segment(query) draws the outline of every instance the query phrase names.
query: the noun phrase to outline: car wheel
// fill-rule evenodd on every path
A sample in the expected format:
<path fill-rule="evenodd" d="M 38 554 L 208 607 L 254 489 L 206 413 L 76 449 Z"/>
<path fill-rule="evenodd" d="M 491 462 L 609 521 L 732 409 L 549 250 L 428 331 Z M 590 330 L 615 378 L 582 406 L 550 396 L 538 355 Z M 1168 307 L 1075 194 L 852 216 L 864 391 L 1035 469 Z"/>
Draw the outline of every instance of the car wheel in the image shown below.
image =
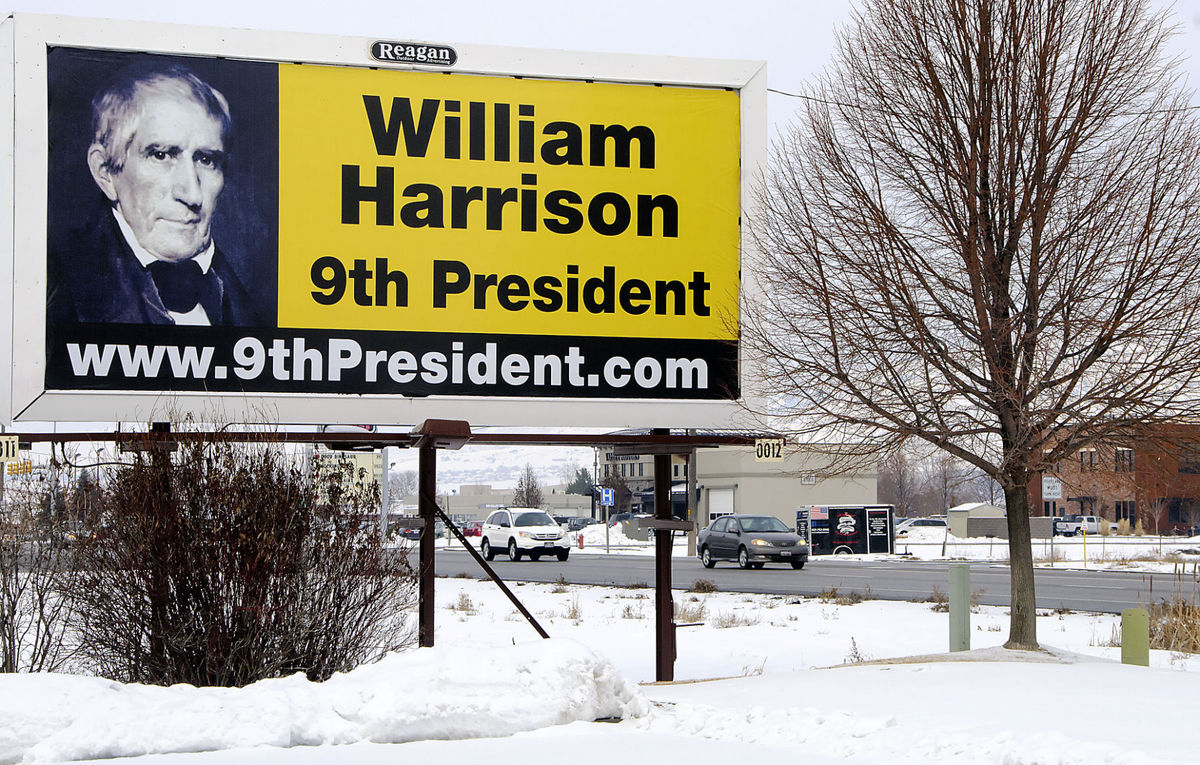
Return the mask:
<path fill-rule="evenodd" d="M 804 568 L 806 562 L 802 560 L 792 560 L 791 563 L 792 568 L 798 570 Z"/>
<path fill-rule="evenodd" d="M 569 554 L 569 550 L 562 550 L 557 553 L 557 557 L 560 562 L 564 562 L 568 560 Z"/>
<path fill-rule="evenodd" d="M 834 550 L 834 555 L 848 555 L 853 553 L 850 547 L 844 546 L 840 546 Z"/>
<path fill-rule="evenodd" d="M 511 561 L 520 561 L 522 557 L 522 553 L 518 548 L 515 539 L 510 539 L 508 546 L 508 556 Z"/>
<path fill-rule="evenodd" d="M 738 549 L 738 563 L 741 568 L 746 569 L 751 569 L 751 564 L 749 558 L 747 549 L 744 546 Z"/>
<path fill-rule="evenodd" d="M 534 551 L 529 553 L 529 557 L 535 562 L 540 560 L 541 556 L 541 552 Z"/>
<path fill-rule="evenodd" d="M 481 541 L 481 553 L 485 560 L 490 561 L 494 560 L 495 556 L 495 552 L 492 548 L 487 538 L 485 536 Z"/>
<path fill-rule="evenodd" d="M 716 562 L 712 559 L 708 546 L 701 548 L 701 562 L 705 568 L 713 568 Z"/>

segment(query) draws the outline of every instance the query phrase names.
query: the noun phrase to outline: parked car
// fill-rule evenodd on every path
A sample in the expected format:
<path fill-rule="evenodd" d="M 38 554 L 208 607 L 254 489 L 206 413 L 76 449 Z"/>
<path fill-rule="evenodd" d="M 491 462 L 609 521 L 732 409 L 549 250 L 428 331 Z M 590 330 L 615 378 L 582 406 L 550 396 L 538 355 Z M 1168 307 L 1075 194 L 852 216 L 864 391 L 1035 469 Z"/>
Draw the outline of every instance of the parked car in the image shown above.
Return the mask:
<path fill-rule="evenodd" d="M 774 516 L 744 515 L 728 515 L 717 519 L 700 531 L 697 541 L 698 556 L 705 568 L 712 568 L 718 560 L 736 560 L 743 569 L 761 569 L 766 562 L 788 563 L 795 569 L 803 569 L 809 556 L 809 548 L 804 539 Z"/>
<path fill-rule="evenodd" d="M 897 523 L 895 527 L 895 534 L 900 535 L 905 533 L 914 528 L 935 528 L 946 529 L 948 526 L 948 521 L 943 518 L 907 518 Z"/>
<path fill-rule="evenodd" d="M 634 517 L 635 513 L 625 512 L 612 514 L 609 518 L 608 523 L 610 527 L 616 526 L 629 519 Z"/>
<path fill-rule="evenodd" d="M 572 532 L 580 531 L 587 526 L 600 523 L 601 522 L 592 518 L 584 517 L 568 517 L 565 524 L 567 531 Z"/>
<path fill-rule="evenodd" d="M 470 521 L 462 526 L 462 534 L 467 537 L 481 536 L 483 521 Z"/>
<path fill-rule="evenodd" d="M 566 533 L 549 514 L 541 510 L 530 508 L 507 508 L 493 512 L 484 522 L 481 531 L 480 551 L 486 560 L 493 560 L 498 550 L 506 550 L 510 560 L 519 561 L 525 554 L 535 561 L 543 555 L 555 554 L 559 561 L 567 561 L 570 549 Z"/>

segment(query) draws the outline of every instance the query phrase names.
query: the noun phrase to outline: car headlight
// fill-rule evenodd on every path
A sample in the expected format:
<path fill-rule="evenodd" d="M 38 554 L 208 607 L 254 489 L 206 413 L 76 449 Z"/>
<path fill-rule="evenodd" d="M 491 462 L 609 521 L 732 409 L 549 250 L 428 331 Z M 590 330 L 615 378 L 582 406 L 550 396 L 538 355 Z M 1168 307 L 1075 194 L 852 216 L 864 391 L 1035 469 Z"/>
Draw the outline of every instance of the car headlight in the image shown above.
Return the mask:
<path fill-rule="evenodd" d="M 520 537 L 527 538 L 533 538 L 534 535 L 531 532 L 521 531 L 517 533 Z"/>
<path fill-rule="evenodd" d="M 771 543 L 765 540 L 756 538 L 750 540 L 751 544 L 755 546 L 771 546 Z"/>

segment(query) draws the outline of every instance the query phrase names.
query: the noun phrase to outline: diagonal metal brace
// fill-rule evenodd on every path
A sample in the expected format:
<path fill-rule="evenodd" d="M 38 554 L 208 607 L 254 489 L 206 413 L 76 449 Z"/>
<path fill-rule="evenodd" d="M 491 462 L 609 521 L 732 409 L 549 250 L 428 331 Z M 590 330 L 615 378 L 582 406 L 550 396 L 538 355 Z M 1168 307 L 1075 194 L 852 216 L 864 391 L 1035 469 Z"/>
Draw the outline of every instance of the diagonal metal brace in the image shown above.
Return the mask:
<path fill-rule="evenodd" d="M 476 561 L 538 633 L 543 639 L 550 637 L 531 613 L 524 606 L 489 564 L 467 539 L 441 508 L 434 503 L 434 510 L 436 514 L 472 556 Z"/>

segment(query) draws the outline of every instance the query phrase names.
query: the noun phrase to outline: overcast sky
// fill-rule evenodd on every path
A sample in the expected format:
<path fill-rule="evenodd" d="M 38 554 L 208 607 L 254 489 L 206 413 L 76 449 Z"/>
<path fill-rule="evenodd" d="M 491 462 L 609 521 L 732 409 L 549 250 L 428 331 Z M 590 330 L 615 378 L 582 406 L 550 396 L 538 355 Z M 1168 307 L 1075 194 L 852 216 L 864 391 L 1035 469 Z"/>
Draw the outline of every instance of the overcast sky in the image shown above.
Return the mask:
<path fill-rule="evenodd" d="M 9 0 L 12 11 L 95 17 L 100 14 L 110 18 L 425 41 L 449 44 L 471 43 L 620 53 L 767 60 L 769 88 L 795 92 L 830 62 L 835 28 L 848 21 L 852 0 L 606 0 L 602 2 L 572 2 L 568 0 L 390 0 L 386 2 L 359 0 L 295 0 L 266 4 L 244 0 L 211 0 L 195 3 L 147 2 L 140 0 Z M 1189 56 L 1186 65 L 1192 87 L 1200 83 L 1200 0 L 1151 0 L 1154 7 L 1172 7 L 1183 34 L 1175 39 L 1178 54 Z M 795 107 L 796 100 L 772 93 L 769 103 L 771 123 L 786 124 Z"/>

